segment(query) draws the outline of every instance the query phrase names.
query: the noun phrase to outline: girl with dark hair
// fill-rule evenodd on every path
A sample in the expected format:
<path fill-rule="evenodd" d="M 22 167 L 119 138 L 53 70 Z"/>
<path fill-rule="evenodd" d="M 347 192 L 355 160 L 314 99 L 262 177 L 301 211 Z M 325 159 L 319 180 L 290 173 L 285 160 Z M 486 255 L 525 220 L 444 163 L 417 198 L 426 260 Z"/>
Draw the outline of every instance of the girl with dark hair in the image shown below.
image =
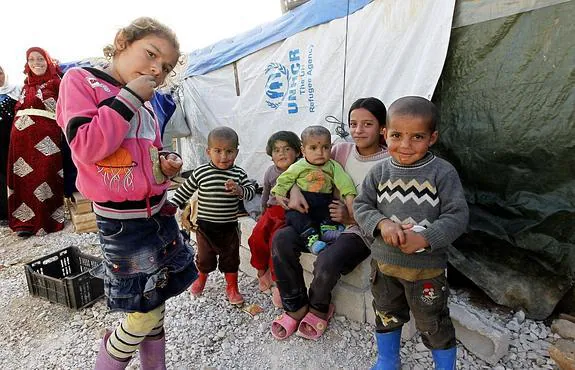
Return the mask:
<path fill-rule="evenodd" d="M 272 286 L 275 279 L 271 257 L 271 242 L 276 231 L 285 225 L 285 211 L 270 192 L 275 185 L 278 177 L 282 173 L 301 156 L 301 142 L 297 135 L 290 131 L 280 131 L 273 134 L 268 140 L 266 147 L 266 152 L 271 158 L 273 163 L 266 171 L 263 182 L 262 205 L 262 216 L 258 221 L 248 241 L 251 253 L 250 263 L 258 272 L 259 289 L 263 292 L 272 289 L 274 305 L 281 307 L 281 301 L 277 288 Z"/>
<path fill-rule="evenodd" d="M 351 116 L 353 112 L 361 108 L 366 110 L 371 113 L 374 117 L 381 125 L 385 126 L 386 118 L 386 108 L 384 104 L 379 99 L 372 97 L 366 98 L 361 98 L 355 101 L 351 106 L 348 115 L 348 120 L 351 129 L 351 123 L 352 121 Z M 384 134 L 380 134 L 380 143 L 382 146 L 386 146 Z M 356 145 L 361 145 L 361 143 L 356 142 Z"/>
<path fill-rule="evenodd" d="M 272 324 L 271 331 L 275 339 L 283 340 L 297 331 L 298 335 L 308 339 L 318 340 L 324 332 L 335 308 L 331 302 L 331 293 L 342 274 L 349 273 L 371 254 L 369 247 L 372 236 L 364 234 L 357 226 L 352 214 L 348 213 L 344 203 L 337 199 L 330 206 L 330 214 L 332 221 L 348 225 L 346 229 L 336 241 L 318 255 L 314 265 L 313 278 L 308 292 L 304 282 L 303 271 L 299 259 L 302 252 L 308 252 L 299 234 L 290 226 L 284 227 L 276 232 L 272 242 L 272 257 L 279 290 L 285 313 L 277 317 Z M 354 142 L 339 143 L 333 146 L 331 157 L 340 163 L 352 178 L 357 189 L 372 166 L 388 156 L 386 147 L 380 143 L 386 120 L 386 107 L 378 98 L 360 98 L 352 104 L 348 115 L 350 132 Z M 309 207 L 295 185 L 290 194 L 290 208 L 304 211 Z"/>

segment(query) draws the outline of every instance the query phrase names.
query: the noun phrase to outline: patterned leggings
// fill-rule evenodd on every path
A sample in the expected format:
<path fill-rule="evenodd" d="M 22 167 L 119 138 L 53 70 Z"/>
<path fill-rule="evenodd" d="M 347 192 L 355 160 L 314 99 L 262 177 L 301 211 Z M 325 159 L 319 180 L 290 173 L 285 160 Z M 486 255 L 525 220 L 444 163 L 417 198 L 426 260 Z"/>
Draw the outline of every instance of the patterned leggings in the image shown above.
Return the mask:
<path fill-rule="evenodd" d="M 164 321 L 165 305 L 163 304 L 152 311 L 145 313 L 138 313 L 140 312 L 129 313 L 119 326 L 114 331 L 110 336 L 106 344 L 106 350 L 110 355 L 119 360 L 123 360 L 131 358 L 141 342 L 146 338 L 155 339 L 159 337 L 163 334 L 163 325 Z"/>

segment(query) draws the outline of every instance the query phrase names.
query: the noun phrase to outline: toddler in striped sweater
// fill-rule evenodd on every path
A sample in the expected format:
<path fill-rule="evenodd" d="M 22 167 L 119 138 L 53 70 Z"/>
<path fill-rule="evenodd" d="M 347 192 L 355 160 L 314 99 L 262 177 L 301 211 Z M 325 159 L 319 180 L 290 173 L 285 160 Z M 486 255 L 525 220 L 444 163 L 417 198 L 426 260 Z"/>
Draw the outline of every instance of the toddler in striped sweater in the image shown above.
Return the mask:
<path fill-rule="evenodd" d="M 196 238 L 197 244 L 196 265 L 199 272 L 199 278 L 190 286 L 190 291 L 193 296 L 198 296 L 202 294 L 207 280 L 208 274 L 217 268 L 224 273 L 227 285 L 226 294 L 230 304 L 241 304 L 245 301 L 239 291 L 237 282 L 240 260 L 239 253 L 240 237 L 237 219 L 239 203 L 242 199 L 251 200 L 255 193 L 255 188 L 243 169 L 235 165 L 235 160 L 238 154 L 239 139 L 237 133 L 229 127 L 219 127 L 209 132 L 207 154 L 210 159 L 209 163 L 202 165 L 195 169 L 187 180 L 177 190 L 169 201 L 182 209 L 197 189 L 198 193 L 198 210 Z"/>

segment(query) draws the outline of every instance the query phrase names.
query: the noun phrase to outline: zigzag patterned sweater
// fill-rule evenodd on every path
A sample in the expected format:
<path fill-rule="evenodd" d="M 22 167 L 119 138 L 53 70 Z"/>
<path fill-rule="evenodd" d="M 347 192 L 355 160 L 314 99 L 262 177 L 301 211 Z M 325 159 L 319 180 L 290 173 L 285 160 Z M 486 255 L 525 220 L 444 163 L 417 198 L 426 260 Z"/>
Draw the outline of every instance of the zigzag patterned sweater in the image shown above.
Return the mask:
<path fill-rule="evenodd" d="M 372 168 L 365 178 L 359 195 L 354 202 L 354 216 L 360 227 L 368 234 L 377 237 L 371 247 L 372 258 L 384 263 L 416 269 L 445 268 L 447 264 L 447 247 L 466 230 L 469 214 L 468 208 L 460 180 L 455 168 L 448 162 L 428 152 L 424 158 L 409 166 L 399 164 L 391 158 L 387 158 Z M 426 227 L 421 233 L 430 245 L 423 253 L 404 254 L 400 249 L 386 244 L 383 240 L 377 226 L 385 218 L 401 224 L 414 224 Z"/>

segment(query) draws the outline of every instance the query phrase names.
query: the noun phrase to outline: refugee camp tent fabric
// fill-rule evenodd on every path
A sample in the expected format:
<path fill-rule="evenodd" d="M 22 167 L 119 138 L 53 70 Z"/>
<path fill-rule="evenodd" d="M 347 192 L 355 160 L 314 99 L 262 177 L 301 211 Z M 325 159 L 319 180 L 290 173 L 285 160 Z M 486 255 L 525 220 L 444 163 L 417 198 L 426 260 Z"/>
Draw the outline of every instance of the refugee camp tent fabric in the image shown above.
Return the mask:
<path fill-rule="evenodd" d="M 455 0 L 431 2 L 425 0 L 350 2 L 350 13 L 347 17 L 347 2 L 339 0 L 312 0 L 261 29 L 188 55 L 189 66 L 183 83 L 185 112 L 194 129 L 191 137 L 184 141 L 181 149 L 186 169 L 193 168 L 206 160 L 204 155 L 207 133 L 217 126 L 226 125 L 236 130 L 240 138 L 240 150 L 237 162 L 253 178 L 260 181 L 271 162 L 265 151 L 266 141 L 274 131 L 286 129 L 299 133 L 308 125 L 323 124 L 335 134 L 339 124 L 326 122 L 326 117 L 333 116 L 347 126 L 347 109 L 358 97 L 377 96 L 388 105 L 395 99 L 404 95 L 418 95 L 431 98 L 445 61 Z M 261 48 L 244 57 L 242 44 L 253 46 L 254 39 L 262 41 Z M 257 35 L 277 35 L 288 38 L 268 45 L 268 37 Z M 294 24 L 301 28 L 292 29 Z"/>
<path fill-rule="evenodd" d="M 388 105 L 398 96 L 408 94 L 432 97 L 441 110 L 440 139 L 434 150 L 454 164 L 461 175 L 471 213 L 469 231 L 450 248 L 450 264 L 497 302 L 517 310 L 524 309 L 529 318 L 547 318 L 559 304 L 575 312 L 575 155 L 575 22 L 575 0 L 457 0 L 452 24 L 452 8 L 434 11 L 445 2 L 376 0 L 366 5 L 351 1 L 349 17 L 339 14 L 323 23 L 312 24 L 279 40 L 228 58 L 204 74 L 200 69 L 190 69 L 184 84 L 186 113 L 192 125 L 192 136 L 183 141 L 181 149 L 187 169 L 205 161 L 205 137 L 211 128 L 221 125 L 233 126 L 240 134 L 240 163 L 256 180 L 270 163 L 264 151 L 268 134 L 279 129 L 298 131 L 309 124 L 323 124 L 335 132 L 338 125 L 324 121 L 329 114 L 346 123 L 346 111 L 354 99 L 364 96 L 378 96 Z M 328 4 L 325 11 L 346 1 L 312 1 L 285 15 L 293 18 L 289 22 L 283 18 L 249 34 L 253 38 L 280 23 L 286 27 L 320 4 Z M 280 95 L 279 83 L 288 84 L 293 61 L 302 78 L 294 81 L 295 94 Z M 304 78 L 310 64 L 315 112 L 310 112 L 309 89 Z M 232 54 L 239 37 L 213 46 L 218 53 L 226 56 L 225 42 Z M 436 68 L 441 68 L 450 35 L 449 52 L 436 90 Z M 212 47 L 188 56 L 193 64 L 196 57 Z M 201 66 L 213 63 L 206 54 Z M 248 99 L 254 92 L 260 98 Z"/>
<path fill-rule="evenodd" d="M 453 29 L 447 60 L 433 100 L 440 106 L 442 119 L 439 148 L 446 158 L 456 165 L 465 187 L 470 208 L 470 232 L 458 241 L 451 250 L 450 262 L 491 297 L 497 303 L 525 311 L 529 317 L 540 319 L 548 317 L 566 292 L 572 288 L 575 275 L 575 149 L 575 1 L 538 1 L 536 5 L 551 5 L 496 18 L 489 14 L 491 19 Z M 467 13 L 467 20 L 486 13 Z M 461 5 L 477 6 L 478 1 L 468 1 Z M 526 2 L 514 1 L 515 5 L 531 5 Z"/>

